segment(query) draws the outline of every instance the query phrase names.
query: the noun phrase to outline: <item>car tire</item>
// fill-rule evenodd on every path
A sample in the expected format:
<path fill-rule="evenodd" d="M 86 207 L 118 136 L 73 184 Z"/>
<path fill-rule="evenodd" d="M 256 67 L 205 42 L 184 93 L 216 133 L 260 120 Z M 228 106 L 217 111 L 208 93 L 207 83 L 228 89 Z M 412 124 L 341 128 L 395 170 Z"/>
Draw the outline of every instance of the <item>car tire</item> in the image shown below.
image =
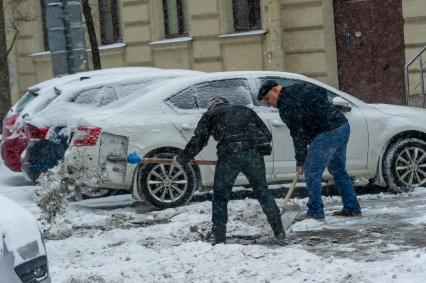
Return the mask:
<path fill-rule="evenodd" d="M 113 195 L 116 193 L 116 190 L 104 188 L 88 188 L 82 190 L 82 198 L 84 199 L 88 199 L 101 198 Z"/>
<path fill-rule="evenodd" d="M 165 164 L 145 164 L 139 169 L 138 184 L 138 193 L 141 198 L 158 208 L 168 208 L 177 207 L 186 204 L 191 198 L 197 186 L 196 174 L 190 165 L 186 165 L 180 170 L 169 165 Z M 161 153 L 155 156 L 161 158 L 173 158 L 176 154 L 168 153 Z"/>
<path fill-rule="evenodd" d="M 402 139 L 395 142 L 388 147 L 383 160 L 383 176 L 389 190 L 398 193 L 406 191 L 416 187 L 424 185 L 426 182 L 426 175 L 421 175 L 426 173 L 426 141 L 416 138 L 405 138 L 407 139 Z"/>

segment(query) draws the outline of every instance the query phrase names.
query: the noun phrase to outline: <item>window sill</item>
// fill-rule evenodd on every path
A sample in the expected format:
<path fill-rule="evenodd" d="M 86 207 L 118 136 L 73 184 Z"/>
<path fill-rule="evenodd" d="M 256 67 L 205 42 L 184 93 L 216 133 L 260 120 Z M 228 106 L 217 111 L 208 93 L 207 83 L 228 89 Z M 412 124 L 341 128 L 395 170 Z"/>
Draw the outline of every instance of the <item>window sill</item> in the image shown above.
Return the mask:
<path fill-rule="evenodd" d="M 122 42 L 118 42 L 116 43 L 115 43 L 104 45 L 99 46 L 98 48 L 100 51 L 103 50 L 117 49 L 126 47 L 126 44 Z M 37 57 L 50 56 L 51 52 L 49 51 L 44 51 L 40 52 L 36 52 L 28 55 L 30 57 Z M 85 50 L 88 52 L 92 52 L 90 48 Z"/>
<path fill-rule="evenodd" d="M 185 36 L 186 37 L 179 37 L 167 39 L 162 40 L 158 41 L 150 42 L 149 45 L 154 46 L 171 44 L 182 43 L 188 43 L 193 41 L 193 39 L 194 38 Z"/>
<path fill-rule="evenodd" d="M 113 49 L 122 48 L 126 47 L 126 44 L 122 42 L 115 42 L 117 43 L 113 43 L 99 46 L 98 49 L 101 50 Z M 91 49 L 87 50 L 90 51 L 90 50 Z"/>
<path fill-rule="evenodd" d="M 229 34 L 221 35 L 217 37 L 219 38 L 230 38 L 239 37 L 254 36 L 263 35 L 267 33 L 265 30 L 252 30 L 254 31 L 240 32 Z"/>

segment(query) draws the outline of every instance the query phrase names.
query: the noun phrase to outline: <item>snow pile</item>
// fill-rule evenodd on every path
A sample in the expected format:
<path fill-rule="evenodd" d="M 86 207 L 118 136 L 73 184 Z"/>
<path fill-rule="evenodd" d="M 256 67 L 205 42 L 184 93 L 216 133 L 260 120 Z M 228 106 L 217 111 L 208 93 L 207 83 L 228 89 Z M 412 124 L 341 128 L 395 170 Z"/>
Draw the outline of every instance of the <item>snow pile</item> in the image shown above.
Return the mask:
<path fill-rule="evenodd" d="M 389 195 L 366 195 L 360 197 L 364 213 L 363 218 L 343 218 L 331 216 L 332 211 L 341 208 L 340 197 L 325 197 L 326 222 L 306 221 L 295 224 L 289 235 L 289 246 L 283 247 L 274 244 L 272 233 L 257 201 L 249 199 L 230 201 L 227 244 L 212 247 L 205 237 L 211 226 L 211 202 L 193 203 L 187 206 L 159 211 L 147 211 L 141 206 L 107 210 L 86 209 L 74 203 L 56 224 L 58 238 L 47 243 L 50 258 L 52 275 L 55 282 L 340 282 L 422 282 L 426 275 L 426 251 L 422 235 L 426 226 L 408 225 L 400 220 L 406 217 L 416 218 L 424 213 L 425 189 L 417 189 L 413 194 Z M 387 208 L 397 203 L 396 214 L 391 214 Z M 297 203 L 304 205 L 308 199 L 297 199 Z M 405 211 L 401 210 L 408 203 L 412 205 Z"/>

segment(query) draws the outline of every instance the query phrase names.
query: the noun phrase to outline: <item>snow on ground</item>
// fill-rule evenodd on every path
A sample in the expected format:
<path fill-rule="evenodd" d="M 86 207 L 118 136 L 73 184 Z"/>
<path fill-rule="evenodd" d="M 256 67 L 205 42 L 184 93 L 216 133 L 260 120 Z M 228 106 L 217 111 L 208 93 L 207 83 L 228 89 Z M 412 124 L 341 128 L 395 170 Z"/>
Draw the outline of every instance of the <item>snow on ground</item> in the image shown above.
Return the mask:
<path fill-rule="evenodd" d="M 210 227 L 211 201 L 195 202 L 183 207 L 158 211 L 146 206 L 132 202 L 129 195 L 123 195 L 69 204 L 65 215 L 59 218 L 52 230 L 46 234 L 46 243 L 53 282 L 376 282 L 423 282 L 426 277 L 426 237 L 426 188 L 418 188 L 413 192 L 399 195 L 381 194 L 359 196 L 364 215 L 360 218 L 340 218 L 331 216 L 331 212 L 340 208 L 340 197 L 325 197 L 326 222 L 304 221 L 293 225 L 288 235 L 289 244 L 283 247 L 276 244 L 265 218 L 255 199 L 231 200 L 229 207 L 228 240 L 226 245 L 211 246 L 206 239 Z M 0 163 L 0 193 L 10 197 L 38 216 L 39 211 L 31 201 L 31 193 L 34 188 L 27 183 L 20 174 L 11 173 Z M 304 210 L 307 199 L 295 200 Z"/>

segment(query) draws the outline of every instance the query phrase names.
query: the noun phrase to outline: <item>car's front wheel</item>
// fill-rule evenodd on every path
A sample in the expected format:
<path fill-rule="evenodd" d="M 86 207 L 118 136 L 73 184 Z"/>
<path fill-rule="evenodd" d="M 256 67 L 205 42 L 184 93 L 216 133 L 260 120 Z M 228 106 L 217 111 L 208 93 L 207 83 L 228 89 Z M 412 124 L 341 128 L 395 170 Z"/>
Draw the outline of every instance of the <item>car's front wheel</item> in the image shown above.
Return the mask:
<path fill-rule="evenodd" d="M 426 184 L 426 141 L 415 138 L 407 138 L 398 141 L 390 145 L 384 157 L 383 166 L 383 175 L 389 189 L 396 192 L 401 192 L 405 188 L 410 188 L 422 186 Z"/>
<path fill-rule="evenodd" d="M 176 207 L 187 203 L 190 199 L 197 185 L 195 172 L 190 166 L 186 165 L 181 168 L 177 168 L 171 165 L 163 164 L 145 164 L 139 169 L 138 188 L 138 192 L 142 199 L 146 199 L 150 203 L 155 206 L 161 208 L 165 208 Z M 166 154 L 160 154 L 156 157 L 165 158 L 172 158 L 174 154 Z"/>

